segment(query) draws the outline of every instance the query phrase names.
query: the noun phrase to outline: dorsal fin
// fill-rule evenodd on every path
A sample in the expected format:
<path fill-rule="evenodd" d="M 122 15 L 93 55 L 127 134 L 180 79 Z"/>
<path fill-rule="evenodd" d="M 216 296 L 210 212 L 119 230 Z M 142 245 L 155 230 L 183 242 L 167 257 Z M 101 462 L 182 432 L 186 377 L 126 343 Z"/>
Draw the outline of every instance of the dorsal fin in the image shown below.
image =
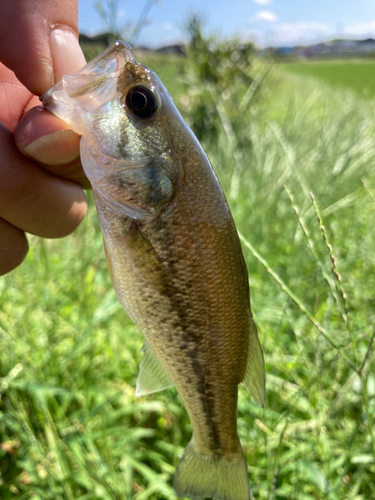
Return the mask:
<path fill-rule="evenodd" d="M 263 352 L 260 344 L 256 327 L 252 319 L 251 322 L 249 337 L 249 347 L 246 371 L 243 382 L 242 382 L 256 402 L 260 407 L 264 407 L 265 397 L 265 374 Z"/>
<path fill-rule="evenodd" d="M 160 391 L 173 386 L 173 384 L 146 341 L 141 349 L 144 353 L 140 366 L 140 372 L 137 380 L 136 391 L 136 396 L 140 396 Z"/>

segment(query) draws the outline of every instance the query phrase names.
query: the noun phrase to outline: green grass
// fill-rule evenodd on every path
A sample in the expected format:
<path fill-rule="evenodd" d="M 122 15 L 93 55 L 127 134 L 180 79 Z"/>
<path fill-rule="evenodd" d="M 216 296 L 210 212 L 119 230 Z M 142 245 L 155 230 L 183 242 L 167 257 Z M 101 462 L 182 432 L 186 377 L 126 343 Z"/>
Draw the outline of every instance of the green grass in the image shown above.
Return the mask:
<path fill-rule="evenodd" d="M 347 88 L 352 90 L 365 98 L 375 96 L 375 61 L 371 59 L 367 60 L 336 60 L 304 62 L 282 63 L 284 69 L 291 73 L 298 75 L 317 78 L 328 84 L 343 88 Z"/>
<path fill-rule="evenodd" d="M 250 91 L 233 119 L 230 110 L 230 93 L 211 95 L 223 126 L 214 140 L 202 141 L 223 185 L 241 235 L 245 257 L 249 269 L 253 311 L 264 348 L 267 376 L 267 401 L 263 411 L 254 404 L 245 389 L 240 389 L 238 426 L 249 467 L 251 486 L 255 499 L 321 500 L 368 500 L 375 497 L 375 451 L 374 447 L 375 385 L 373 348 L 375 311 L 375 239 L 374 220 L 375 196 L 374 101 L 356 97 L 353 92 L 316 84 L 316 80 L 282 71 L 277 67 L 270 71 L 258 94 Z M 71 238 L 55 241 L 30 238 L 31 251 L 22 267 L 0 279 L 0 487 L 1 500 L 176 499 L 171 484 L 175 466 L 192 433 L 183 405 L 174 388 L 150 397 L 135 398 L 134 390 L 140 359 L 141 336 L 118 304 L 107 273 L 97 217 L 89 194 L 90 208 L 87 218 Z M 189 88 L 177 104 L 188 113 L 192 97 Z M 168 68 L 168 87 L 172 92 L 180 70 Z"/>

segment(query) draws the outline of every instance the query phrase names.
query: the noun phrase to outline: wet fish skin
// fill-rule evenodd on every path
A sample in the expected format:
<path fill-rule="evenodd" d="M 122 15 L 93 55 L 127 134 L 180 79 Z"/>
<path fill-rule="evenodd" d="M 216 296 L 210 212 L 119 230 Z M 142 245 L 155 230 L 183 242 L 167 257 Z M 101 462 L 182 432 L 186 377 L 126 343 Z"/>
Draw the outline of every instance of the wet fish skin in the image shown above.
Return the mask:
<path fill-rule="evenodd" d="M 95 201 L 104 238 L 107 262 L 119 301 L 145 337 L 146 342 L 137 387 L 137 394 L 145 394 L 174 385 L 181 396 L 192 424 L 193 436 L 176 471 L 174 485 L 178 495 L 196 499 L 208 497 L 220 500 L 247 500 L 250 496 L 247 467 L 237 433 L 237 385 L 243 381 L 259 405 L 264 403 L 264 369 L 262 353 L 251 312 L 247 272 L 234 222 L 220 185 L 203 150 L 175 107 L 169 94 L 156 75 L 135 60 L 128 44 L 117 42 L 75 75 L 66 77 L 42 97 L 45 106 L 66 121 L 81 135 L 81 160 L 86 173 L 92 184 Z M 157 112 L 148 118 L 139 118 L 129 108 L 127 100 L 131 89 L 143 87 L 155 97 Z"/>

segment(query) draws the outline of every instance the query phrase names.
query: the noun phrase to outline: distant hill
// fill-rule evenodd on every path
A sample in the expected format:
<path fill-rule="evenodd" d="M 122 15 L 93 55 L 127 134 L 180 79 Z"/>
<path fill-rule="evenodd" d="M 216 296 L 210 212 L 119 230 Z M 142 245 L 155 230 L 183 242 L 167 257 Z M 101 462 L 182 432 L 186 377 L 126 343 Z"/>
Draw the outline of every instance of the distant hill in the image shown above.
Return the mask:
<path fill-rule="evenodd" d="M 79 34 L 79 40 L 80 44 L 85 53 L 85 49 L 90 52 L 90 50 L 96 50 L 99 46 L 103 50 L 117 39 L 116 35 L 112 33 L 104 33 L 91 36 L 84 34 Z M 186 48 L 184 44 L 175 44 L 161 47 L 157 49 L 152 49 L 148 47 L 142 46 L 132 48 L 146 52 L 153 52 L 167 54 L 179 55 L 186 56 Z"/>
<path fill-rule="evenodd" d="M 336 39 L 312 45 L 289 46 L 281 47 L 270 47 L 259 52 L 261 56 L 264 53 L 273 53 L 279 56 L 293 56 L 309 58 L 320 57 L 333 57 L 337 56 L 348 57 L 365 57 L 375 55 L 375 39 L 371 38 L 368 38 L 363 40 L 343 39 Z"/>
<path fill-rule="evenodd" d="M 79 40 L 80 44 L 96 45 L 100 44 L 106 46 L 110 45 L 114 41 L 116 40 L 116 36 L 112 33 L 106 32 L 108 33 L 103 33 L 92 36 L 90 36 L 83 34 L 79 34 Z"/>

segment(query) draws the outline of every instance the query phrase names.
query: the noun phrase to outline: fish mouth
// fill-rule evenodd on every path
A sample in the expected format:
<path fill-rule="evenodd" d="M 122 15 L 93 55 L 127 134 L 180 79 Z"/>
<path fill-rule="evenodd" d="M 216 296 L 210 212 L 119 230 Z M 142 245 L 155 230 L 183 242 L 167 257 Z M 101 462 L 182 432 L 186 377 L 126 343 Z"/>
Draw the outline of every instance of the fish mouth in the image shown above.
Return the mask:
<path fill-rule="evenodd" d="M 122 41 L 116 41 L 101 54 L 96 57 L 74 75 L 65 75 L 60 82 L 44 93 L 40 98 L 44 107 L 70 125 L 79 135 L 83 132 L 79 117 L 108 102 L 115 98 L 118 91 L 118 85 L 119 79 L 123 79 L 126 72 L 134 73 L 139 65 L 133 55 L 131 46 L 127 43 Z"/>

